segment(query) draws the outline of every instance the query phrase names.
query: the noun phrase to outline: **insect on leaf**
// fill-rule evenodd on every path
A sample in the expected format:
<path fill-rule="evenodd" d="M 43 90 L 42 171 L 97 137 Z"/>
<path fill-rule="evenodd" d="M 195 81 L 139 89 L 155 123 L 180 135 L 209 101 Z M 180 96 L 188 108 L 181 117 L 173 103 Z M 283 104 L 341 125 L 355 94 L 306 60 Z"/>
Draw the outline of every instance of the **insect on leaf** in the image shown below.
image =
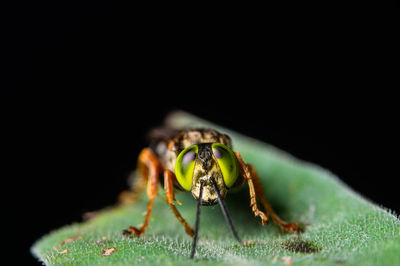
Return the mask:
<path fill-rule="evenodd" d="M 142 222 L 142 214 L 146 209 L 147 200 L 144 192 L 138 203 L 121 206 L 102 211 L 91 220 L 61 228 L 44 236 L 33 245 L 31 252 L 41 261 L 48 265 L 64 264 L 93 265 L 105 265 L 109 264 L 126 265 L 138 264 L 143 265 L 186 265 L 202 263 L 208 265 L 308 265 L 312 264 L 325 265 L 400 265 L 400 223 L 398 218 L 389 211 L 381 208 L 365 199 L 348 187 L 330 172 L 313 164 L 301 161 L 274 147 L 209 123 L 186 113 L 178 112 L 170 115 L 168 122 L 172 127 L 212 127 L 231 136 L 235 150 L 239 151 L 245 161 L 254 165 L 260 176 L 268 199 L 279 215 L 285 220 L 298 222 L 304 225 L 305 232 L 299 236 L 282 233 L 278 227 L 272 223 L 264 227 L 253 215 L 249 206 L 248 190 L 244 188 L 236 193 L 228 193 L 225 202 L 238 234 L 245 245 L 239 246 L 231 233 L 218 206 L 202 208 L 199 238 L 195 259 L 190 261 L 191 240 L 161 197 L 156 198 L 151 223 L 144 236 L 127 238 L 122 236 L 122 230 L 130 225 L 136 225 Z M 183 204 L 176 207 L 190 224 L 194 224 L 197 203 L 189 193 L 177 193 L 176 198 Z"/>

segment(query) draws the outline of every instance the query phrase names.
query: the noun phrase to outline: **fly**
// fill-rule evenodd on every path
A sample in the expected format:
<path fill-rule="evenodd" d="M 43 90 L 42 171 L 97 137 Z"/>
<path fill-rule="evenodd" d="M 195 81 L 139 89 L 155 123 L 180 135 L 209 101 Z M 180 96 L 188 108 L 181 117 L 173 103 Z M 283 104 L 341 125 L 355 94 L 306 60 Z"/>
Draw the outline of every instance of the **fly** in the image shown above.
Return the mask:
<path fill-rule="evenodd" d="M 260 218 L 263 225 L 267 223 L 269 217 L 286 232 L 300 232 L 301 230 L 297 223 L 289 223 L 279 218 L 266 199 L 260 179 L 254 167 L 250 164 L 245 163 L 239 153 L 232 150 L 231 137 L 212 129 L 189 129 L 180 131 L 164 128 L 154 130 L 149 134 L 151 145 L 143 149 L 139 155 L 138 162 L 138 169 L 140 176 L 132 191 L 121 193 L 120 198 L 121 202 L 128 202 L 137 197 L 146 185 L 149 200 L 145 218 L 140 228 L 130 226 L 122 232 L 126 236 L 134 235 L 139 236 L 144 233 L 149 224 L 154 201 L 157 195 L 159 182 L 163 185 L 168 204 L 176 217 L 184 227 L 186 232 L 193 240 L 190 258 L 194 257 L 196 249 L 201 209 L 202 206 L 214 205 L 218 203 L 234 237 L 241 244 L 243 243 L 237 234 L 223 200 L 229 190 L 241 186 L 247 181 L 249 189 L 250 205 L 255 216 Z M 182 204 L 174 198 L 174 189 L 189 192 L 198 200 L 195 226 L 194 230 L 180 214 L 175 206 L 175 202 L 180 205 Z M 265 211 L 258 209 L 257 198 L 262 205 Z"/>

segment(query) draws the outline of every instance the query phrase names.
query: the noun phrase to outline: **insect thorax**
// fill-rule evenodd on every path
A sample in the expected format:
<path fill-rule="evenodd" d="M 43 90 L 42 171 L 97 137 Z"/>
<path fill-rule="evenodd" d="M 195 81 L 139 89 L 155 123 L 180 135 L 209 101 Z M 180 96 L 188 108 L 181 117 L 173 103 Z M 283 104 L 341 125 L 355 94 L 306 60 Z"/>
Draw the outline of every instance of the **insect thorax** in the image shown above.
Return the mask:
<path fill-rule="evenodd" d="M 183 130 L 178 132 L 174 135 L 158 141 L 154 146 L 154 150 L 160 161 L 164 164 L 165 168 L 170 170 L 174 172 L 175 164 L 176 159 L 180 152 L 191 145 L 205 143 L 220 143 L 225 145 L 231 148 L 232 146 L 230 137 L 215 130 L 211 129 L 200 128 L 198 129 L 193 129 Z"/>

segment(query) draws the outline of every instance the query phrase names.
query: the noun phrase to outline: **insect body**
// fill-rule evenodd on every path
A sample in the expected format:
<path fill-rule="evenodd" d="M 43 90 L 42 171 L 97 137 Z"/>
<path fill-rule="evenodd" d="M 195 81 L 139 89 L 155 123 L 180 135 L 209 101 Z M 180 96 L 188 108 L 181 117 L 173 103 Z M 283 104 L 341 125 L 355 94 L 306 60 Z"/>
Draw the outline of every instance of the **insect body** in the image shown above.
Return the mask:
<path fill-rule="evenodd" d="M 144 233 L 149 223 L 154 200 L 158 192 L 158 183 L 162 181 L 169 206 L 177 218 L 185 228 L 187 234 L 194 237 L 191 256 L 193 258 L 196 246 L 201 205 L 213 205 L 219 203 L 222 211 L 236 239 L 242 243 L 236 232 L 224 204 L 223 199 L 230 189 L 243 185 L 246 180 L 249 187 L 250 205 L 255 216 L 260 217 L 263 225 L 267 223 L 268 216 L 285 231 L 292 232 L 299 232 L 301 228 L 295 223 L 288 223 L 280 219 L 267 201 L 259 178 L 253 166 L 245 163 L 238 152 L 233 152 L 230 137 L 211 129 L 194 129 L 177 131 L 168 129 L 154 130 L 150 135 L 152 142 L 149 148 L 144 148 L 139 156 L 138 167 L 142 181 L 147 181 L 147 195 L 149 199 L 145 220 L 140 228 L 131 226 L 123 231 L 124 235 L 134 235 L 138 236 Z M 189 225 L 176 208 L 174 201 L 180 204 L 174 197 L 174 189 L 191 192 L 193 196 L 198 202 L 195 230 Z M 141 182 L 133 188 L 133 192 L 125 192 L 121 194 L 122 201 L 127 201 L 137 195 L 145 182 Z M 256 198 L 263 205 L 265 212 L 258 209 Z"/>

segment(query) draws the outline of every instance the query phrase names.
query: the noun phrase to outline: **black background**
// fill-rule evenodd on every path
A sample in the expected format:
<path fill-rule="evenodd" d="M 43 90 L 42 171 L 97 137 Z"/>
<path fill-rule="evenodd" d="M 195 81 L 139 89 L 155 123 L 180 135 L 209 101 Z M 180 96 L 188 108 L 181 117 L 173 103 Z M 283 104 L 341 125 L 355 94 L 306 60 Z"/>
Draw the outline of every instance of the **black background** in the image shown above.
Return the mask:
<path fill-rule="evenodd" d="M 16 7 L 16 15 L 9 19 L 10 60 L 4 73 L 9 82 L 2 92 L 3 126 L 6 161 L 6 190 L 11 192 L 6 201 L 16 236 L 12 238 L 23 244 L 24 255 L 31 264 L 35 262 L 28 250 L 35 240 L 52 229 L 81 220 L 82 213 L 113 204 L 119 192 L 127 188 L 126 179 L 135 166 L 138 153 L 146 144 L 144 137 L 148 130 L 160 124 L 169 110 L 182 109 L 213 122 L 270 143 L 298 157 L 329 169 L 358 192 L 380 205 L 400 211 L 396 182 L 399 176 L 397 166 L 397 137 L 398 109 L 392 83 L 397 75 L 391 65 L 393 50 L 388 18 L 373 13 L 333 11 L 323 8 L 319 13 L 302 11 L 286 7 L 247 7 L 242 10 L 240 6 L 211 7 L 201 6 L 191 7 L 162 5 L 151 2 L 95 2 L 81 2 L 77 4 L 46 3 Z"/>

